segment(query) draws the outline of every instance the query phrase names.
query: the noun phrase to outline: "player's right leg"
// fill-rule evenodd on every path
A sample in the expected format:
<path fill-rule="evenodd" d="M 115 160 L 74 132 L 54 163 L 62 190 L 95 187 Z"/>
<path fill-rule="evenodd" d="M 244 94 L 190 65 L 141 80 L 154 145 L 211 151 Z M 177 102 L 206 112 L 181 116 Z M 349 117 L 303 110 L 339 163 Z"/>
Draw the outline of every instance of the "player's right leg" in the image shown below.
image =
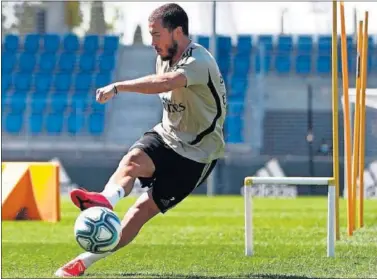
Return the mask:
<path fill-rule="evenodd" d="M 106 207 L 112 210 L 117 202 L 131 192 L 136 178 L 141 177 L 152 177 L 155 170 L 154 164 L 150 157 L 143 151 L 137 148 L 133 148 L 128 154 L 124 156 L 115 172 L 111 177 L 101 193 L 91 192 L 81 189 L 76 189 L 71 192 L 71 198 L 74 204 L 82 210 L 95 206 L 101 206 Z"/>

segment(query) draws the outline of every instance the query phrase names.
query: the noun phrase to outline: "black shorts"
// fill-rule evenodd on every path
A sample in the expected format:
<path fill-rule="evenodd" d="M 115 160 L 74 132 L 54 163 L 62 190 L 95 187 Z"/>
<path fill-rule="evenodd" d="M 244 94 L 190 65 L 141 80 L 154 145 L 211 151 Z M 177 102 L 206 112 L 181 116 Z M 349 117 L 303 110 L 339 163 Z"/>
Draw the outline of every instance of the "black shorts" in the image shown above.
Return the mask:
<path fill-rule="evenodd" d="M 139 177 L 142 187 L 147 187 L 152 188 L 152 196 L 154 201 L 162 213 L 164 213 L 171 208 L 175 206 L 185 198 L 197 187 L 205 181 L 217 163 L 217 159 L 208 164 L 200 163 L 186 158 L 180 155 L 167 145 L 164 142 L 160 135 L 155 132 L 151 131 L 144 134 L 130 149 L 138 148 L 146 153 L 152 160 L 155 166 L 155 172 L 152 178 L 145 178 Z"/>

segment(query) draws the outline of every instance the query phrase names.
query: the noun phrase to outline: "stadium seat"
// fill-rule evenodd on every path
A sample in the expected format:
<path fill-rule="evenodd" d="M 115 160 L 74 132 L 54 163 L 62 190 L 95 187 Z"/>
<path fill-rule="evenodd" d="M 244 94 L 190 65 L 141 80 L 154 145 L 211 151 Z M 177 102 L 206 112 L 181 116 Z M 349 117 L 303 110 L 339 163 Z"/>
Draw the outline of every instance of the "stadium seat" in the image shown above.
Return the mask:
<path fill-rule="evenodd" d="M 209 50 L 210 44 L 210 38 L 207 36 L 198 36 L 197 39 L 198 44 L 202 45 L 204 47 L 208 50 Z"/>
<path fill-rule="evenodd" d="M 95 88 L 98 88 L 103 87 L 111 83 L 111 74 L 108 72 L 104 72 L 96 75 L 95 82 Z"/>
<path fill-rule="evenodd" d="M 31 75 L 22 73 L 16 73 L 14 81 L 15 89 L 21 91 L 29 91 L 29 90 L 31 86 Z"/>
<path fill-rule="evenodd" d="M 11 53 L 16 53 L 19 47 L 19 38 L 17 35 L 11 34 L 9 34 L 5 36 L 5 40 L 4 45 L 5 51 Z"/>
<path fill-rule="evenodd" d="M 85 120 L 83 112 L 79 111 L 74 111 L 68 116 L 67 125 L 67 129 L 69 133 L 74 135 L 82 131 L 82 130 L 84 126 Z"/>
<path fill-rule="evenodd" d="M 63 42 L 64 50 L 68 52 L 74 52 L 78 51 L 79 47 L 79 41 L 77 36 L 73 34 L 68 34 L 64 36 Z"/>
<path fill-rule="evenodd" d="M 76 55 L 72 53 L 67 52 L 63 52 L 65 53 L 62 53 L 59 59 L 58 66 L 59 64 L 59 70 L 63 72 L 69 73 L 73 72 L 75 67 L 76 61 Z"/>
<path fill-rule="evenodd" d="M 10 73 L 15 69 L 17 61 L 17 58 L 15 54 L 14 53 L 6 52 L 7 53 L 2 53 L 1 58 L 2 61 L 1 62 L 2 72 L 5 73 Z"/>
<path fill-rule="evenodd" d="M 278 74 L 285 74 L 290 72 L 291 70 L 291 56 L 288 54 L 279 53 L 279 54 L 275 56 L 275 68 Z"/>
<path fill-rule="evenodd" d="M 60 48 L 60 39 L 59 35 L 55 34 L 47 34 L 43 36 L 44 46 L 44 51 L 50 53 L 56 53 Z"/>
<path fill-rule="evenodd" d="M 106 106 L 105 104 L 101 104 L 97 102 L 96 101 L 93 95 L 93 99 L 92 97 L 91 102 L 92 100 L 91 105 L 92 112 L 99 113 L 104 113 L 105 111 Z"/>
<path fill-rule="evenodd" d="M 319 55 L 317 58 L 317 68 L 316 66 L 317 73 L 322 74 L 330 74 L 331 70 L 331 56 L 329 55 Z"/>
<path fill-rule="evenodd" d="M 47 115 L 46 122 L 46 129 L 49 134 L 59 134 L 62 132 L 63 128 L 63 114 L 62 114 L 51 113 Z"/>
<path fill-rule="evenodd" d="M 223 36 L 219 35 L 221 36 L 217 36 L 217 51 L 220 53 L 230 53 L 232 46 L 232 44 L 231 37 L 227 36 Z"/>
<path fill-rule="evenodd" d="M 278 50 L 280 55 L 287 54 L 288 54 L 292 51 L 293 45 L 293 40 L 292 36 L 286 35 L 280 35 L 279 37 L 278 35 L 277 48 Z"/>
<path fill-rule="evenodd" d="M 25 52 L 34 53 L 35 53 L 39 50 L 40 44 L 40 35 L 38 34 L 29 34 L 25 36 L 24 47 Z"/>
<path fill-rule="evenodd" d="M 115 56 L 111 55 L 101 55 L 99 58 L 99 67 L 101 72 L 111 72 L 115 67 Z"/>
<path fill-rule="evenodd" d="M 237 55 L 239 54 L 244 55 L 248 55 L 251 53 L 252 47 L 252 37 L 249 35 L 239 35 L 237 38 Z"/>
<path fill-rule="evenodd" d="M 28 128 L 29 132 L 33 135 L 37 135 L 41 133 L 42 133 L 43 127 L 43 114 L 41 113 L 32 113 L 29 118 L 29 123 Z"/>
<path fill-rule="evenodd" d="M 52 53 L 42 53 L 40 57 L 39 68 L 40 72 L 46 73 L 50 73 L 54 71 L 56 62 L 56 55 Z"/>
<path fill-rule="evenodd" d="M 96 56 L 92 54 L 84 54 L 80 56 L 79 67 L 81 71 L 86 72 L 93 72 L 95 69 L 95 60 Z"/>
<path fill-rule="evenodd" d="M 81 91 L 88 91 L 91 89 L 92 85 L 92 81 L 93 79 L 92 74 L 83 73 L 79 73 L 75 78 L 75 89 Z"/>
<path fill-rule="evenodd" d="M 259 35 L 258 38 L 258 42 L 259 50 L 261 50 L 261 47 L 264 46 L 264 50 L 266 53 L 270 53 L 274 49 L 273 42 L 273 36 L 271 35 Z"/>
<path fill-rule="evenodd" d="M 70 104 L 71 110 L 79 111 L 83 111 L 87 108 L 88 104 L 88 96 L 87 92 L 82 92 L 78 91 L 73 95 L 71 96 L 71 100 Z"/>
<path fill-rule="evenodd" d="M 35 79 L 34 84 L 37 91 L 49 91 L 51 84 L 52 80 L 52 76 L 47 74 L 39 73 L 35 75 Z"/>
<path fill-rule="evenodd" d="M 54 86 L 57 91 L 67 91 L 71 88 L 71 84 L 72 76 L 69 74 L 56 74 L 54 77 Z"/>
<path fill-rule="evenodd" d="M 99 36 L 97 35 L 86 35 L 84 38 L 84 45 L 83 43 L 84 52 L 93 53 L 94 53 L 98 50 L 99 46 Z"/>
<path fill-rule="evenodd" d="M 311 52 L 313 48 L 313 37 L 310 35 L 300 35 L 298 36 L 297 45 L 297 49 L 299 54 L 304 54 L 308 55 L 312 53 Z"/>
<path fill-rule="evenodd" d="M 91 113 L 89 117 L 89 132 L 93 135 L 99 135 L 103 133 L 104 129 L 104 114 L 100 113 Z"/>
<path fill-rule="evenodd" d="M 243 138 L 242 134 L 243 132 L 242 125 L 242 121 L 240 117 L 238 116 L 227 116 L 225 122 L 225 135 L 227 143 L 241 143 L 243 142 Z"/>
<path fill-rule="evenodd" d="M 6 121 L 5 125 L 6 127 L 6 131 L 11 134 L 17 134 L 21 131 L 22 127 L 23 119 L 23 114 L 19 113 L 9 112 L 6 117 Z"/>
<path fill-rule="evenodd" d="M 25 94 L 13 94 L 10 100 L 10 108 L 12 112 L 16 113 L 20 113 L 24 111 L 26 107 L 26 98 Z"/>
<path fill-rule="evenodd" d="M 46 101 L 46 96 L 34 93 L 32 96 L 31 103 L 31 107 L 32 113 L 36 113 L 41 114 L 45 111 L 46 107 L 47 99 Z"/>
<path fill-rule="evenodd" d="M 297 74 L 310 74 L 312 70 L 311 71 L 312 65 L 312 56 L 308 54 L 300 54 L 296 56 L 295 70 Z"/>
<path fill-rule="evenodd" d="M 318 51 L 320 55 L 329 55 L 331 54 L 332 42 L 332 37 L 327 35 L 320 35 L 318 39 Z"/>
<path fill-rule="evenodd" d="M 119 44 L 119 38 L 118 36 L 114 36 L 106 35 L 108 36 L 104 36 L 103 51 L 103 52 L 107 54 L 114 55 L 118 48 Z"/>
<path fill-rule="evenodd" d="M 36 55 L 31 53 L 25 53 L 25 52 L 21 54 L 19 58 L 19 68 L 21 72 L 30 73 L 33 71 L 36 64 Z"/>
<path fill-rule="evenodd" d="M 220 71 L 224 77 L 225 76 L 228 75 L 229 71 L 230 73 L 231 64 L 231 60 L 230 53 L 225 55 L 225 54 L 222 55 L 218 53 L 218 60 L 217 60 Z"/>
<path fill-rule="evenodd" d="M 270 71 L 271 65 L 271 55 L 265 54 L 263 60 L 260 54 L 256 54 L 254 57 L 255 65 L 255 70 L 258 74 L 259 73 L 263 70 L 264 73 L 268 73 Z"/>
<path fill-rule="evenodd" d="M 238 76 L 233 75 L 231 82 L 231 86 L 229 91 L 228 89 L 228 96 L 229 100 L 232 100 L 243 101 L 245 97 L 247 88 L 247 80 L 246 78 L 242 78 Z"/>
<path fill-rule="evenodd" d="M 67 94 L 61 93 L 63 94 L 53 94 L 51 97 L 51 101 L 50 108 L 51 106 L 51 111 L 55 113 L 63 113 L 65 110 L 67 106 L 68 101 L 67 100 Z"/>
<path fill-rule="evenodd" d="M 233 69 L 233 75 L 241 76 L 246 78 L 247 73 L 248 74 L 250 67 L 250 61 L 249 57 L 239 57 L 242 55 L 238 53 L 234 56 Z"/>
<path fill-rule="evenodd" d="M 3 93 L 9 90 L 12 86 L 12 75 L 6 74 L 3 73 L 1 77 L 1 85 L 2 93 Z"/>

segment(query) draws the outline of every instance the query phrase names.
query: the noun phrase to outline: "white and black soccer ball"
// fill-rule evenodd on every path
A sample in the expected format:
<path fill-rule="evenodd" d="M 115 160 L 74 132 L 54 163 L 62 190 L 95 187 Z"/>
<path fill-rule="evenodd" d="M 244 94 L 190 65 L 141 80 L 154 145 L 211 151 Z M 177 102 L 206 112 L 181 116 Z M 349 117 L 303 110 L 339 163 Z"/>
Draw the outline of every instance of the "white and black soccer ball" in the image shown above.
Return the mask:
<path fill-rule="evenodd" d="M 92 207 L 83 211 L 82 211 L 76 220 L 74 228 L 74 234 L 77 242 L 86 251 L 98 254 L 108 252 L 115 248 L 120 241 L 121 233 L 121 224 L 120 220 L 112 210 L 104 207 Z"/>

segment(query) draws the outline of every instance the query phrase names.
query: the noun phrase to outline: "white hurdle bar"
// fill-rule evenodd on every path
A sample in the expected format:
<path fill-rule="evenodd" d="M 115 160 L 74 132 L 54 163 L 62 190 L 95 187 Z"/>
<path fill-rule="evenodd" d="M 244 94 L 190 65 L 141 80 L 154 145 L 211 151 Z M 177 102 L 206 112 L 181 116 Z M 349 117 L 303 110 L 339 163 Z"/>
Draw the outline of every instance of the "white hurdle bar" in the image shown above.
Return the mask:
<path fill-rule="evenodd" d="M 244 191 L 245 213 L 245 256 L 253 256 L 253 216 L 251 188 L 253 184 L 270 184 L 293 185 L 313 185 L 328 186 L 328 211 L 327 234 L 327 257 L 335 257 L 335 184 L 333 178 L 325 177 L 246 177 L 244 181 Z"/>

